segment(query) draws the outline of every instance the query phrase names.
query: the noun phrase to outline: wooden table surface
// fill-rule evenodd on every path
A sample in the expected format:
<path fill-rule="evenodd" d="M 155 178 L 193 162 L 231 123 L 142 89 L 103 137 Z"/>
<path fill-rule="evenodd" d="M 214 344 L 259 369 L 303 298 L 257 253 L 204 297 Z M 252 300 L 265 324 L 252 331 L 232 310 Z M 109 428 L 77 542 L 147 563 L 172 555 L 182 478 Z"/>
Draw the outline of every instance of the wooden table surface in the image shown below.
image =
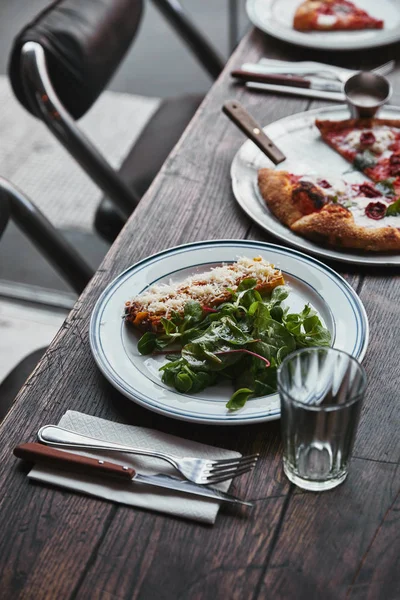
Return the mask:
<path fill-rule="evenodd" d="M 399 277 L 395 269 L 350 267 L 331 263 L 350 283 L 362 299 L 370 320 L 371 340 L 365 361 L 369 382 L 349 477 L 342 486 L 322 494 L 306 493 L 289 484 L 282 472 L 279 421 L 235 428 L 194 425 L 162 417 L 129 402 L 107 383 L 96 367 L 89 348 L 88 333 L 89 318 L 96 299 L 108 283 L 125 268 L 150 254 L 182 243 L 206 239 L 233 238 L 275 241 L 252 223 L 238 207 L 232 194 L 229 171 L 232 158 L 245 138 L 221 112 L 221 105 L 229 98 L 238 98 L 262 124 L 320 105 L 310 100 L 260 94 L 232 85 L 228 72 L 245 61 L 255 61 L 263 56 L 332 61 L 353 67 L 377 65 L 400 54 L 398 46 L 363 53 L 334 55 L 305 51 L 273 40 L 254 30 L 243 40 L 140 205 L 120 235 L 1 426 L 0 599 L 177 599 L 207 598 L 236 599 L 250 598 L 391 600 L 400 598 L 399 490 L 400 476 Z M 25 468 L 12 456 L 12 448 L 23 441 L 33 441 L 41 425 L 58 421 L 67 408 L 121 422 L 152 427 L 181 436 L 247 453 L 260 452 L 262 457 L 254 473 L 235 481 L 230 490 L 255 502 L 252 512 L 223 507 L 213 528 L 28 482 Z M 400 71 L 390 76 L 400 92 Z"/>

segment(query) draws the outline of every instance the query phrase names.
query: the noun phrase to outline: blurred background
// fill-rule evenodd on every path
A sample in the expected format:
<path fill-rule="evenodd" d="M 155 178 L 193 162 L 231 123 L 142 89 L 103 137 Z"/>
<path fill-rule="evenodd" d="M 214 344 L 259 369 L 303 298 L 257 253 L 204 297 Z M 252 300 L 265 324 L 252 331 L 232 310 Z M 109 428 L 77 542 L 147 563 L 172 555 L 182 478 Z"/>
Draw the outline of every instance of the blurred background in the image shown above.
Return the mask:
<path fill-rule="evenodd" d="M 116 76 L 109 86 L 111 90 L 150 96 L 162 97 L 187 93 L 205 93 L 210 85 L 210 79 L 205 73 L 150 0 L 146 0 L 145 14 L 139 34 Z M 245 0 L 181 0 L 181 3 L 193 21 L 201 30 L 225 59 L 231 54 L 231 42 L 229 34 L 229 26 L 231 16 L 230 9 L 237 15 L 238 38 L 250 27 L 245 11 Z M 49 4 L 49 0 L 0 0 L 0 73 L 6 74 L 8 56 L 13 38 L 28 21 Z"/>
<path fill-rule="evenodd" d="M 94 215 L 102 194 L 42 123 L 27 113 L 19 104 L 12 93 L 7 76 L 7 65 L 13 39 L 27 23 L 49 4 L 49 0 L 0 0 L 0 175 L 10 180 L 28 195 L 52 223 L 64 234 L 96 269 L 110 246 L 93 231 Z M 94 106 L 78 124 L 114 167 L 118 167 L 145 125 L 157 109 L 161 98 L 186 94 L 205 94 L 211 85 L 212 81 L 150 0 L 146 0 L 144 16 L 139 33 L 116 75 Z M 39 351 L 50 343 L 76 299 L 76 295 L 11 221 L 0 240 L 0 380 L 8 384 L 7 376 L 18 363 L 34 351 Z M 249 27 L 244 0 L 182 0 L 182 4 L 191 19 L 209 40 L 225 62 L 235 45 Z M 30 362 L 26 376 L 32 367 Z"/>

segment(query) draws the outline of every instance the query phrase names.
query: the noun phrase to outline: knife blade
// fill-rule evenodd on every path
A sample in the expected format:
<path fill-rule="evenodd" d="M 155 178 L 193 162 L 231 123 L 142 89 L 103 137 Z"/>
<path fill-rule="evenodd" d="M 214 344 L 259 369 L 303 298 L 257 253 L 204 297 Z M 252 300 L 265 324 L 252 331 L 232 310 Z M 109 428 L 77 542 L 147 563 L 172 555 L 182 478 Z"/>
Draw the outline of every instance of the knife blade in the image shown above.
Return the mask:
<path fill-rule="evenodd" d="M 322 99 L 342 103 L 345 101 L 345 97 L 344 93 L 330 92 L 320 91 L 286 85 L 280 85 L 260 83 L 248 82 L 245 84 L 248 89 L 263 92 L 275 94 L 290 95 L 301 97 Z"/>
<path fill-rule="evenodd" d="M 200 485 L 171 476 L 162 474 L 152 475 L 144 475 L 137 473 L 131 466 L 124 466 L 101 459 L 90 458 L 82 455 L 61 450 L 38 443 L 27 443 L 17 446 L 14 450 L 14 455 L 23 460 L 58 467 L 73 472 L 82 472 L 88 474 L 118 478 L 125 481 L 177 491 L 184 493 L 252 507 L 252 503 L 248 502 L 215 488 Z"/>
<path fill-rule="evenodd" d="M 246 83 L 249 82 L 282 85 L 304 88 L 320 91 L 343 93 L 343 83 L 316 77 L 307 77 L 307 78 L 296 75 L 274 74 L 258 73 L 241 69 L 238 69 L 231 72 L 231 76 L 236 79 Z"/>

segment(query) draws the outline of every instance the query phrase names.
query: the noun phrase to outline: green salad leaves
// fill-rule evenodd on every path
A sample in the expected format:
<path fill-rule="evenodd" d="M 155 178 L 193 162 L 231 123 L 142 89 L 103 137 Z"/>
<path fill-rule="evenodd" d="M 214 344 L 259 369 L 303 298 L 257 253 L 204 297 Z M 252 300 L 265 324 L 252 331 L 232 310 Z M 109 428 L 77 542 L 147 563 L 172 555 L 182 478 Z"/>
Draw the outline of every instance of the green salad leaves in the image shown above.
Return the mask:
<path fill-rule="evenodd" d="M 285 356 L 300 347 L 317 346 L 329 346 L 331 342 L 330 333 L 322 324 L 316 312 L 307 304 L 300 313 L 290 313 L 287 307 L 282 307 L 282 302 L 290 295 L 287 286 L 277 286 L 268 297 L 262 297 L 256 289 L 257 281 L 249 278 L 243 280 L 229 302 L 225 302 L 215 309 L 209 308 L 203 309 L 198 302 L 188 302 L 185 306 L 183 315 L 173 312 L 168 319 L 162 319 L 164 332 L 160 334 L 147 332 L 139 340 L 138 349 L 141 354 L 164 353 L 168 362 L 160 368 L 163 382 L 182 393 L 195 393 L 224 379 L 230 380 L 235 391 L 227 404 L 228 409 L 237 410 L 243 407 L 249 398 L 271 394 L 277 391 L 276 374 L 277 368 Z"/>

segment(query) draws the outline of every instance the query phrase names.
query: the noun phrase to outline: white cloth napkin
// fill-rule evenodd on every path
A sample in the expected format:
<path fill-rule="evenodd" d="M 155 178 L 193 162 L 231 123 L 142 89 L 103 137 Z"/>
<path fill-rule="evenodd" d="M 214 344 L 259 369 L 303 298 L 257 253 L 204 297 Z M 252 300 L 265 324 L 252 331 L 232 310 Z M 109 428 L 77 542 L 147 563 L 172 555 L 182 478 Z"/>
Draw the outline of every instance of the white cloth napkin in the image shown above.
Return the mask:
<path fill-rule="evenodd" d="M 268 91 L 276 93 L 281 93 L 285 95 L 291 95 L 323 99 L 340 102 L 345 102 L 345 97 L 343 93 L 317 90 L 286 85 L 251 82 L 247 82 L 246 87 L 253 89 Z M 344 73 L 349 75 L 354 72 L 348 69 L 311 61 L 300 61 L 296 62 L 279 60 L 266 58 L 261 58 L 257 64 L 251 63 L 246 63 L 241 66 L 243 70 L 261 73 L 269 73 L 271 67 L 278 68 L 295 66 L 309 68 L 317 67 L 322 69 L 327 68 L 334 68 L 337 72 Z"/>
<path fill-rule="evenodd" d="M 142 484 L 116 481 L 109 479 L 65 472 L 51 467 L 38 465 L 31 470 L 28 477 L 34 480 L 49 483 L 119 503 L 144 508 L 210 524 L 215 522 L 220 504 L 217 500 L 196 497 L 172 491 L 153 488 Z M 78 433 L 123 444 L 172 454 L 183 457 L 188 456 L 203 458 L 223 459 L 241 457 L 240 453 L 205 445 L 150 429 L 116 423 L 74 411 L 67 411 L 60 420 L 59 425 Z M 73 452 L 93 457 L 106 457 L 114 463 L 132 465 L 140 474 L 153 474 L 160 473 L 179 476 L 178 472 L 164 461 L 148 457 L 136 456 L 131 454 L 86 452 L 71 450 Z M 215 485 L 222 491 L 228 491 L 231 480 Z"/>

